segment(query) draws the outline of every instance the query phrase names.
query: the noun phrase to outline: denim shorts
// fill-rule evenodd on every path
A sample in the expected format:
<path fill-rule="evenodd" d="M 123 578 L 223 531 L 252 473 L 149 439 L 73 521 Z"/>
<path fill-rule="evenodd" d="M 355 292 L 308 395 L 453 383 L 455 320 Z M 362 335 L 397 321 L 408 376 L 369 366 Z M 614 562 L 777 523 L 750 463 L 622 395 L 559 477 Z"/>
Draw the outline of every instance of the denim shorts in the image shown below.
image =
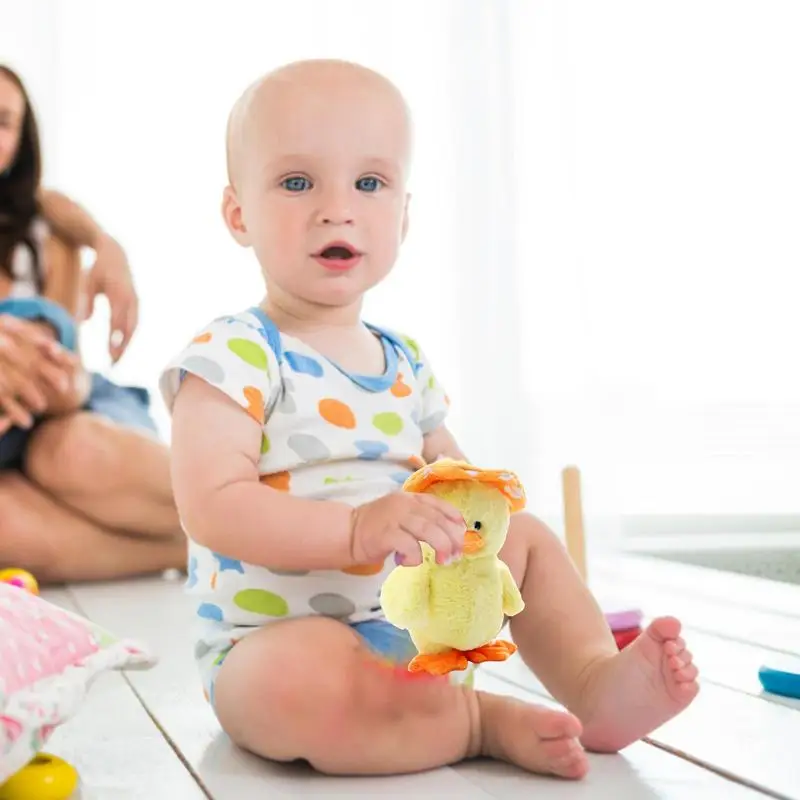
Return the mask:
<path fill-rule="evenodd" d="M 148 391 L 141 387 L 117 385 L 100 374 L 94 373 L 91 376 L 91 387 L 89 397 L 83 409 L 95 413 L 121 425 L 157 433 L 157 427 L 150 413 L 150 396 Z M 43 420 L 36 420 L 32 428 L 24 429 L 16 427 L 12 428 L 0 437 L 0 469 L 22 469 L 24 458 L 28 443 L 37 426 Z"/>
<path fill-rule="evenodd" d="M 391 664 L 403 666 L 407 665 L 416 654 L 417 650 L 407 632 L 394 626 L 383 619 L 372 619 L 367 621 L 348 623 L 349 627 L 356 632 L 376 655 Z M 213 708 L 214 702 L 214 683 L 222 664 L 235 645 L 231 644 L 221 651 L 207 653 L 197 660 L 200 671 L 204 695 Z M 465 671 L 450 673 L 450 682 L 472 687 L 474 681 L 475 664 L 469 664 Z"/>

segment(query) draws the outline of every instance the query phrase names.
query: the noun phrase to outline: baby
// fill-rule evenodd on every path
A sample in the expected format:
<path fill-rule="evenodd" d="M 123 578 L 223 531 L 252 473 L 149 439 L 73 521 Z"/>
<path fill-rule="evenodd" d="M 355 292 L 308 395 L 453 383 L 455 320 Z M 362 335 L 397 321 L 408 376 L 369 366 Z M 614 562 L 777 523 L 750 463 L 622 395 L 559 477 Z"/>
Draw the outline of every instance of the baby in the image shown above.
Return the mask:
<path fill-rule="evenodd" d="M 344 62 L 304 61 L 280 68 L 249 87 L 231 112 L 227 136 L 229 182 L 221 206 L 229 232 L 240 245 L 253 248 L 266 282 L 266 297 L 250 308 L 212 321 L 171 361 L 161 378 L 161 390 L 173 417 L 173 489 L 190 546 L 187 588 L 197 599 L 196 657 L 206 693 L 224 730 L 243 748 L 277 761 L 304 759 L 328 774 L 390 774 L 423 770 L 482 755 L 513 762 L 530 771 L 580 779 L 587 771 L 586 749 L 611 753 L 639 739 L 685 708 L 698 693 L 697 674 L 675 618 L 657 618 L 638 640 L 620 654 L 600 610 L 556 537 L 531 515 L 515 514 L 502 555 L 521 589 L 526 609 L 510 622 L 521 657 L 567 710 L 560 712 L 471 688 L 471 681 L 410 676 L 402 667 L 415 653 L 408 637 L 381 618 L 379 589 L 398 558 L 406 565 L 420 564 L 420 541 L 430 544 L 440 561 L 459 557 L 467 527 L 457 510 L 434 496 L 397 491 L 414 469 L 441 456 L 466 459 L 445 423 L 449 401 L 422 349 L 409 337 L 361 321 L 364 294 L 390 273 L 409 225 L 410 115 L 397 88 L 367 68 Z"/>

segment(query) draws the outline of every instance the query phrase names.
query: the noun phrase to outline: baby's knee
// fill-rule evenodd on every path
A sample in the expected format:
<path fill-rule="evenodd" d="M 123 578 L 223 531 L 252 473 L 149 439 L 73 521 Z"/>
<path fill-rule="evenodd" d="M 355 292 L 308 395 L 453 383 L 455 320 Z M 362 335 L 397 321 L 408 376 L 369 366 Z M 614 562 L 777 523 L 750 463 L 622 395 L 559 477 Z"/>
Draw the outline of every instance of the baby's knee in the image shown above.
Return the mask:
<path fill-rule="evenodd" d="M 223 729 L 238 745 L 271 759 L 284 761 L 302 758 L 310 760 L 324 748 L 330 746 L 356 707 L 358 700 L 358 639 L 347 627 L 330 619 L 312 618 L 276 624 L 251 634 L 235 645 L 223 663 L 214 684 L 214 707 Z"/>
<path fill-rule="evenodd" d="M 499 556 L 508 566 L 518 586 L 522 585 L 529 561 L 546 540 L 554 535 L 542 522 L 529 513 L 522 512 L 512 515 L 506 540 Z"/>
<path fill-rule="evenodd" d="M 248 636 L 236 645 L 225 660 L 215 682 L 213 704 L 222 727 L 236 744 L 265 757 L 282 761 L 305 759 L 323 771 L 327 753 L 336 751 L 342 741 L 342 731 L 370 731 L 409 714 L 437 715 L 448 701 L 446 679 L 414 676 L 401 666 L 394 666 L 374 655 L 353 630 L 334 620 L 317 617 L 276 624 Z"/>

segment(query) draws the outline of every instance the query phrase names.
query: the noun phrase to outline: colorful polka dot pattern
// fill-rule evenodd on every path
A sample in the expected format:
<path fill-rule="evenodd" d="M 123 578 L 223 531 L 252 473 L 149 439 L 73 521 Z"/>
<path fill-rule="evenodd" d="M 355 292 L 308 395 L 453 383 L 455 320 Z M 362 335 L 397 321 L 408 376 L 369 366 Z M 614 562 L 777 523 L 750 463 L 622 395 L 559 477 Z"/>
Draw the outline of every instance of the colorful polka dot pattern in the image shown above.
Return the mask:
<path fill-rule="evenodd" d="M 318 408 L 320 416 L 327 422 L 337 427 L 353 430 L 356 426 L 356 418 L 354 413 L 350 407 L 337 399 L 325 398 L 319 401 Z"/>
<path fill-rule="evenodd" d="M 375 415 L 372 420 L 374 427 L 387 436 L 397 436 L 403 429 L 404 422 L 398 413 L 394 412 L 383 412 Z"/>
<path fill-rule="evenodd" d="M 441 424 L 447 413 L 443 390 L 435 380 L 416 341 L 402 338 L 407 351 L 398 349 L 397 374 L 374 387 L 355 380 L 315 350 L 294 337 L 280 335 L 281 353 L 276 355 L 261 323 L 248 312 L 214 321 L 172 362 L 161 382 L 168 409 L 180 385 L 175 373 L 192 373 L 230 397 L 262 427 L 256 443 L 261 485 L 266 489 L 314 499 L 338 500 L 357 505 L 386 492 L 400 491 L 414 471 L 422 468 L 423 433 Z M 211 659 L 231 637 L 241 636 L 256 626 L 287 618 L 317 614 L 345 621 L 381 616 L 377 599 L 382 582 L 394 566 L 394 561 L 314 571 L 255 565 L 191 542 L 185 590 L 196 600 L 195 612 L 201 631 L 196 654 L 198 661 Z M 267 533 L 270 521 L 266 516 L 264 562 L 269 560 Z"/>
<path fill-rule="evenodd" d="M 283 597 L 264 589 L 252 588 L 254 589 L 244 589 L 237 592 L 233 599 L 236 606 L 245 611 L 268 617 L 284 617 L 288 615 L 289 611 L 288 603 Z"/>

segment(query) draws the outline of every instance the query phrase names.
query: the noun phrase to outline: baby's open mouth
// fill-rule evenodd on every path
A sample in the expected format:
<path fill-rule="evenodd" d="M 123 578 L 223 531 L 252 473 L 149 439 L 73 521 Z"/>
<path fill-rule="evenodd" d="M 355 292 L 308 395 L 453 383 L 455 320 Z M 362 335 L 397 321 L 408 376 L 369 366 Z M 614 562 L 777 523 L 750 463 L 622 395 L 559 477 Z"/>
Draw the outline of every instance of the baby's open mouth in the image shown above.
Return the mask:
<path fill-rule="evenodd" d="M 329 247 L 323 250 L 321 254 L 323 258 L 338 259 L 347 259 L 351 258 L 355 255 L 354 252 L 345 247 L 339 246 L 332 246 L 334 247 Z"/>
<path fill-rule="evenodd" d="M 315 257 L 328 261 L 333 261 L 346 262 L 358 257 L 360 254 L 356 249 L 346 242 L 336 242 L 328 245 L 317 253 Z"/>

